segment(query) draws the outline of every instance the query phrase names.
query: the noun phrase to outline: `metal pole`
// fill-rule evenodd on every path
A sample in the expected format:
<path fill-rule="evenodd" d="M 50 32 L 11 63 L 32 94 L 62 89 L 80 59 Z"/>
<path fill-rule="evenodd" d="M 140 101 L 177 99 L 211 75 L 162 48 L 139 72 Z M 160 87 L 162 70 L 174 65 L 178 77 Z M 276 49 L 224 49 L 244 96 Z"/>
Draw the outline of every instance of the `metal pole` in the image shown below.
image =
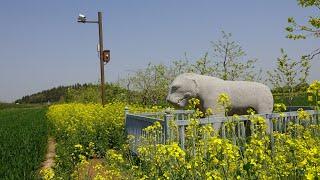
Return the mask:
<path fill-rule="evenodd" d="M 98 12 L 98 17 L 99 33 L 99 44 L 100 62 L 101 84 L 101 96 L 102 104 L 104 107 L 105 103 L 105 86 L 104 69 L 103 52 L 103 39 L 102 22 L 102 12 Z"/>

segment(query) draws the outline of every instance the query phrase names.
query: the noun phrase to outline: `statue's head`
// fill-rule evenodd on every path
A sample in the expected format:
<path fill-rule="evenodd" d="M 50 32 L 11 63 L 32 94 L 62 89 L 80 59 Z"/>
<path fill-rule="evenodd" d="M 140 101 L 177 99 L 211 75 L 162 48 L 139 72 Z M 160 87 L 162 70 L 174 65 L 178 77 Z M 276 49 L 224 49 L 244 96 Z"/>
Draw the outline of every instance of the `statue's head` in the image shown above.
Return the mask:
<path fill-rule="evenodd" d="M 191 73 L 185 73 L 176 77 L 169 87 L 169 93 L 168 91 L 167 101 L 171 103 L 180 107 L 185 107 L 187 104 L 189 99 L 193 97 L 197 97 L 198 95 L 198 86 L 196 80 L 196 76 L 198 75 Z"/>

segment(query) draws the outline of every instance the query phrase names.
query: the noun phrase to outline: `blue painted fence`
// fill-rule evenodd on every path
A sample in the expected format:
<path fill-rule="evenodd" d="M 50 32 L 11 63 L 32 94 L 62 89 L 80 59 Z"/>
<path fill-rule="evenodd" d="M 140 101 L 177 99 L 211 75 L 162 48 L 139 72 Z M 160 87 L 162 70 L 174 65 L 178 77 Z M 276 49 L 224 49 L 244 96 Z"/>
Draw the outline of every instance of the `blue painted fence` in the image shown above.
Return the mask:
<path fill-rule="evenodd" d="M 174 120 L 178 130 L 177 137 L 178 135 L 179 143 L 180 147 L 184 149 L 185 145 L 185 131 L 190 121 L 188 120 L 194 111 L 190 110 L 178 110 L 167 112 L 146 113 L 138 114 L 132 114 L 127 107 L 125 110 L 125 129 L 127 134 L 133 136 L 134 138 L 131 144 L 131 148 L 134 152 L 141 143 L 142 137 L 147 136 L 143 130 L 143 129 L 158 122 L 162 125 L 163 129 L 162 136 L 158 138 L 158 143 L 164 143 L 172 137 L 171 130 L 169 124 L 169 120 Z M 266 114 L 258 114 L 256 115 L 264 117 L 269 125 L 267 131 L 270 132 L 278 131 L 279 132 L 287 132 L 288 123 L 291 122 L 298 124 L 302 123 L 298 118 L 298 114 L 295 110 L 291 112 L 278 113 Z M 229 137 L 230 135 L 226 129 L 225 124 L 234 118 L 233 116 L 225 117 L 209 116 L 211 117 L 201 118 L 199 121 L 200 125 L 205 125 L 209 124 L 217 131 L 222 138 Z M 248 128 L 246 128 L 246 124 L 249 120 L 249 116 L 239 116 L 236 121 L 236 125 L 233 129 L 231 134 L 232 136 L 241 137 L 245 138 L 247 133 Z M 312 110 L 306 110 L 310 115 L 310 120 L 307 122 L 310 124 L 320 124 L 319 119 L 320 115 L 320 111 Z M 273 141 L 273 137 L 271 137 L 271 142 Z"/>

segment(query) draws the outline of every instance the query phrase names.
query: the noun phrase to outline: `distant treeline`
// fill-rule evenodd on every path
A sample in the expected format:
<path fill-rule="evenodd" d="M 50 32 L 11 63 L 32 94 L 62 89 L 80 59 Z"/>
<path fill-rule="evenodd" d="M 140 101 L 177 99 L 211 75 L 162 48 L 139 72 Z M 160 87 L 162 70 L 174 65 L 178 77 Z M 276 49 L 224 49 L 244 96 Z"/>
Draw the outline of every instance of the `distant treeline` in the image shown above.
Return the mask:
<path fill-rule="evenodd" d="M 25 96 L 20 99 L 16 100 L 15 103 L 39 103 L 52 102 L 56 102 L 60 100 L 62 98 L 66 96 L 67 89 L 70 88 L 77 88 L 77 87 L 82 85 L 78 84 L 75 84 L 77 85 L 67 86 L 63 86 L 55 87 L 51 89 L 42 91 L 37 93 Z"/>
<path fill-rule="evenodd" d="M 78 83 L 73 85 L 67 86 L 60 86 L 56 87 L 33 94 L 25 96 L 20 99 L 16 100 L 15 103 L 24 104 L 33 104 L 54 103 L 74 102 L 91 103 L 101 103 L 100 90 L 100 85 L 91 83 L 80 84 Z M 141 92 L 134 91 L 126 89 L 122 87 L 115 83 L 107 83 L 106 86 L 105 91 L 107 102 L 120 101 L 132 103 L 141 103 L 139 99 L 141 99 Z"/>

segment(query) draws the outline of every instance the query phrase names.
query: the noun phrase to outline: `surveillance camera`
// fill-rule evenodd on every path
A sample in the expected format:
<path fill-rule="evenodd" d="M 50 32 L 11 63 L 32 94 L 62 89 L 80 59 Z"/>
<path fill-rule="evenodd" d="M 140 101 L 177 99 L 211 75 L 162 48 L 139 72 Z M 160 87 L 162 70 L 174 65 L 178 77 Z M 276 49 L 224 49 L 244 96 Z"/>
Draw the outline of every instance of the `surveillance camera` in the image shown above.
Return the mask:
<path fill-rule="evenodd" d="M 79 18 L 84 18 L 85 20 L 86 16 L 82 14 L 81 14 L 79 14 Z"/>
<path fill-rule="evenodd" d="M 86 23 L 84 22 L 86 22 L 86 16 L 82 14 L 79 14 L 78 18 L 78 22 Z"/>

